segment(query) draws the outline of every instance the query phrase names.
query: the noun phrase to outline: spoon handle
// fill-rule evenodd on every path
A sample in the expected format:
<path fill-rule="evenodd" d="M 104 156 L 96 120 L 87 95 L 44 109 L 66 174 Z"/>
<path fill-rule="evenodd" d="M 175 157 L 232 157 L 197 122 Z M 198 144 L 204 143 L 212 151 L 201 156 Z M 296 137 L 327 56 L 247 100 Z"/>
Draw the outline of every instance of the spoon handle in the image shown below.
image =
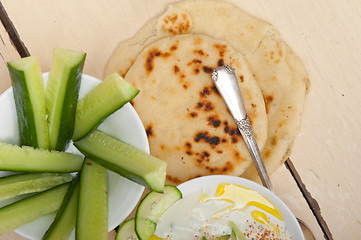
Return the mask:
<path fill-rule="evenodd" d="M 225 65 L 218 68 L 213 71 L 212 75 L 212 79 L 217 89 L 223 98 L 227 106 L 236 122 L 238 128 L 242 135 L 251 155 L 254 162 L 259 175 L 264 186 L 273 192 L 273 188 L 262 158 L 248 117 L 245 109 L 241 94 L 235 74 L 233 69 L 229 66 Z"/>

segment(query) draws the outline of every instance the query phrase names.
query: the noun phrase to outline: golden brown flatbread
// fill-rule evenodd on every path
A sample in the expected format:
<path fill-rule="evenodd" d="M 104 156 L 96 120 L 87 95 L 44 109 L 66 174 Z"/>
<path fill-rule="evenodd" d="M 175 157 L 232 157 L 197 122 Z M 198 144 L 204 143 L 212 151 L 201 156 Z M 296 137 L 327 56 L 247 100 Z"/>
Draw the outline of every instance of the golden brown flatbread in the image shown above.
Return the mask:
<path fill-rule="evenodd" d="M 284 161 L 290 153 L 291 147 L 299 129 L 305 98 L 309 84 L 308 75 L 302 62 L 281 38 L 278 32 L 271 24 L 250 15 L 231 4 L 224 1 L 212 0 L 187 0 L 170 5 L 165 13 L 159 17 L 152 20 L 146 25 L 131 39 L 120 44 L 111 57 L 105 70 L 105 75 L 114 72 L 125 74 L 140 51 L 146 46 L 164 37 L 188 33 L 197 34 L 204 34 L 216 39 L 227 41 L 236 50 L 243 54 L 261 89 L 266 106 L 268 121 L 268 129 L 266 145 L 262 150 L 262 154 L 269 172 L 274 172 Z M 254 167 L 250 167 L 243 176 L 254 180 L 258 179 L 258 175 Z"/>
<path fill-rule="evenodd" d="M 177 184 L 196 177 L 213 174 L 225 174 L 238 176 L 248 168 L 252 160 L 245 144 L 222 98 L 216 89 L 211 79 L 211 75 L 214 69 L 225 64 L 234 67 L 247 110 L 258 142 L 262 149 L 267 137 L 267 118 L 262 94 L 254 77 L 242 55 L 224 42 L 212 39 L 204 35 L 190 34 L 164 38 L 151 44 L 142 51 L 136 59 L 124 78 L 140 90 L 139 94 L 132 102 L 144 125 L 149 139 L 151 154 L 167 161 L 168 165 L 167 174 L 168 183 Z"/>

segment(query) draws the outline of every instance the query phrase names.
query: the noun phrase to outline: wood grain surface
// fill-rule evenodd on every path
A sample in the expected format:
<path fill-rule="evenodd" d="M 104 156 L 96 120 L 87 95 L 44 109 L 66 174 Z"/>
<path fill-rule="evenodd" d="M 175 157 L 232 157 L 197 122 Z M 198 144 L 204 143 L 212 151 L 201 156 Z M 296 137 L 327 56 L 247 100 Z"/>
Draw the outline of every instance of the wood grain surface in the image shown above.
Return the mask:
<path fill-rule="evenodd" d="M 240 8 L 275 25 L 285 40 L 304 62 L 310 75 L 311 85 L 307 99 L 300 132 L 296 140 L 290 158 L 310 196 L 317 202 L 320 212 L 334 239 L 358 239 L 361 232 L 361 208 L 360 204 L 361 192 L 358 181 L 361 169 L 361 127 L 361 97 L 359 93 L 361 88 L 361 1 L 357 0 L 305 0 L 301 1 L 273 0 L 229 0 Z M 110 0 L 106 1 L 86 0 L 71 1 L 41 0 L 1 0 L 3 5 L 17 32 L 30 54 L 39 56 L 44 72 L 49 71 L 53 48 L 59 47 L 80 50 L 88 53 L 84 72 L 101 79 L 106 62 L 119 42 L 131 37 L 150 19 L 163 12 L 171 1 L 155 0 L 151 1 L 143 0 Z M 289 170 L 283 165 L 271 178 L 276 192 L 295 214 L 309 225 L 318 240 L 326 237 Z M 0 51 L 2 59 L 0 59 L 0 92 L 4 91 L 10 84 L 5 62 L 19 58 L 19 54 L 12 44 L 4 27 L 0 25 Z M 13 232 L 0 237 L 5 240 L 24 239 Z"/>

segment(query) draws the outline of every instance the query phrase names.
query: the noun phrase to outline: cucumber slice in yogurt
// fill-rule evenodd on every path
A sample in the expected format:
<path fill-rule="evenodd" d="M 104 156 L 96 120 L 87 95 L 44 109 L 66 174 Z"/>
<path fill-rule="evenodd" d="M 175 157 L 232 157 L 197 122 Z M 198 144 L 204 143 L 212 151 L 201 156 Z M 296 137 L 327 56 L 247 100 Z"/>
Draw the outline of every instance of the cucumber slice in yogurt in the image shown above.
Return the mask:
<path fill-rule="evenodd" d="M 119 228 L 117 232 L 115 240 L 138 240 L 138 238 L 135 232 L 135 220 L 136 219 L 132 218 L 123 223 Z"/>
<path fill-rule="evenodd" d="M 20 137 L 20 145 L 25 145 L 37 148 L 49 149 L 49 134 L 46 109 L 44 88 L 42 75 L 39 61 L 37 57 L 32 56 L 13 61 L 8 63 L 8 68 L 12 82 L 14 99 L 15 103 L 19 129 Z"/>
<path fill-rule="evenodd" d="M 54 49 L 51 69 L 49 76 L 45 93 L 48 116 L 49 128 L 50 148 L 61 151 L 65 149 L 72 137 L 74 129 L 75 115 L 76 111 L 83 68 L 86 55 L 85 53 L 63 49 Z"/>
<path fill-rule="evenodd" d="M 118 74 L 114 73 L 108 77 L 93 89 L 83 98 L 77 103 L 76 117 L 73 137 L 72 138 L 74 142 L 82 138 L 89 133 L 94 130 L 101 124 L 104 119 L 113 113 L 135 97 L 140 91 L 126 81 Z"/>
<path fill-rule="evenodd" d="M 177 201 L 182 198 L 182 194 L 177 187 L 169 185 L 164 186 L 164 192 L 160 193 L 153 191 L 147 194 L 140 203 L 137 209 L 135 217 L 135 231 L 137 235 L 140 240 L 149 240 L 155 232 L 156 228 L 159 218 L 163 215 L 165 211 Z"/>
<path fill-rule="evenodd" d="M 239 228 L 233 221 L 229 221 L 228 226 L 231 228 L 232 232 L 232 238 L 230 239 L 234 239 L 235 238 L 233 237 L 237 237 L 235 239 L 241 240 L 247 240 L 243 233 L 242 232 Z"/>

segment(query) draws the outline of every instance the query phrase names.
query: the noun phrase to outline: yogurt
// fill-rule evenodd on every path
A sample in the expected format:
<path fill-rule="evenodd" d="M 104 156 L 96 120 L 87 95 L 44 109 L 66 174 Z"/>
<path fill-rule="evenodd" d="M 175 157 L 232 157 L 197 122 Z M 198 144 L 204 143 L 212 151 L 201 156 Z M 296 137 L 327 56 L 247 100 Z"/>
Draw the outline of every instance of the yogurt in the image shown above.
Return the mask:
<path fill-rule="evenodd" d="M 185 196 L 166 211 L 159 221 L 155 233 L 156 236 L 162 239 L 182 240 L 199 239 L 212 239 L 216 237 L 226 236 L 230 236 L 232 231 L 229 225 L 230 221 L 234 222 L 246 239 L 293 239 L 286 226 L 282 214 L 273 203 L 261 194 L 251 189 L 232 183 L 222 183 L 217 186 L 208 186 L 201 189 L 201 191 L 189 193 Z"/>

